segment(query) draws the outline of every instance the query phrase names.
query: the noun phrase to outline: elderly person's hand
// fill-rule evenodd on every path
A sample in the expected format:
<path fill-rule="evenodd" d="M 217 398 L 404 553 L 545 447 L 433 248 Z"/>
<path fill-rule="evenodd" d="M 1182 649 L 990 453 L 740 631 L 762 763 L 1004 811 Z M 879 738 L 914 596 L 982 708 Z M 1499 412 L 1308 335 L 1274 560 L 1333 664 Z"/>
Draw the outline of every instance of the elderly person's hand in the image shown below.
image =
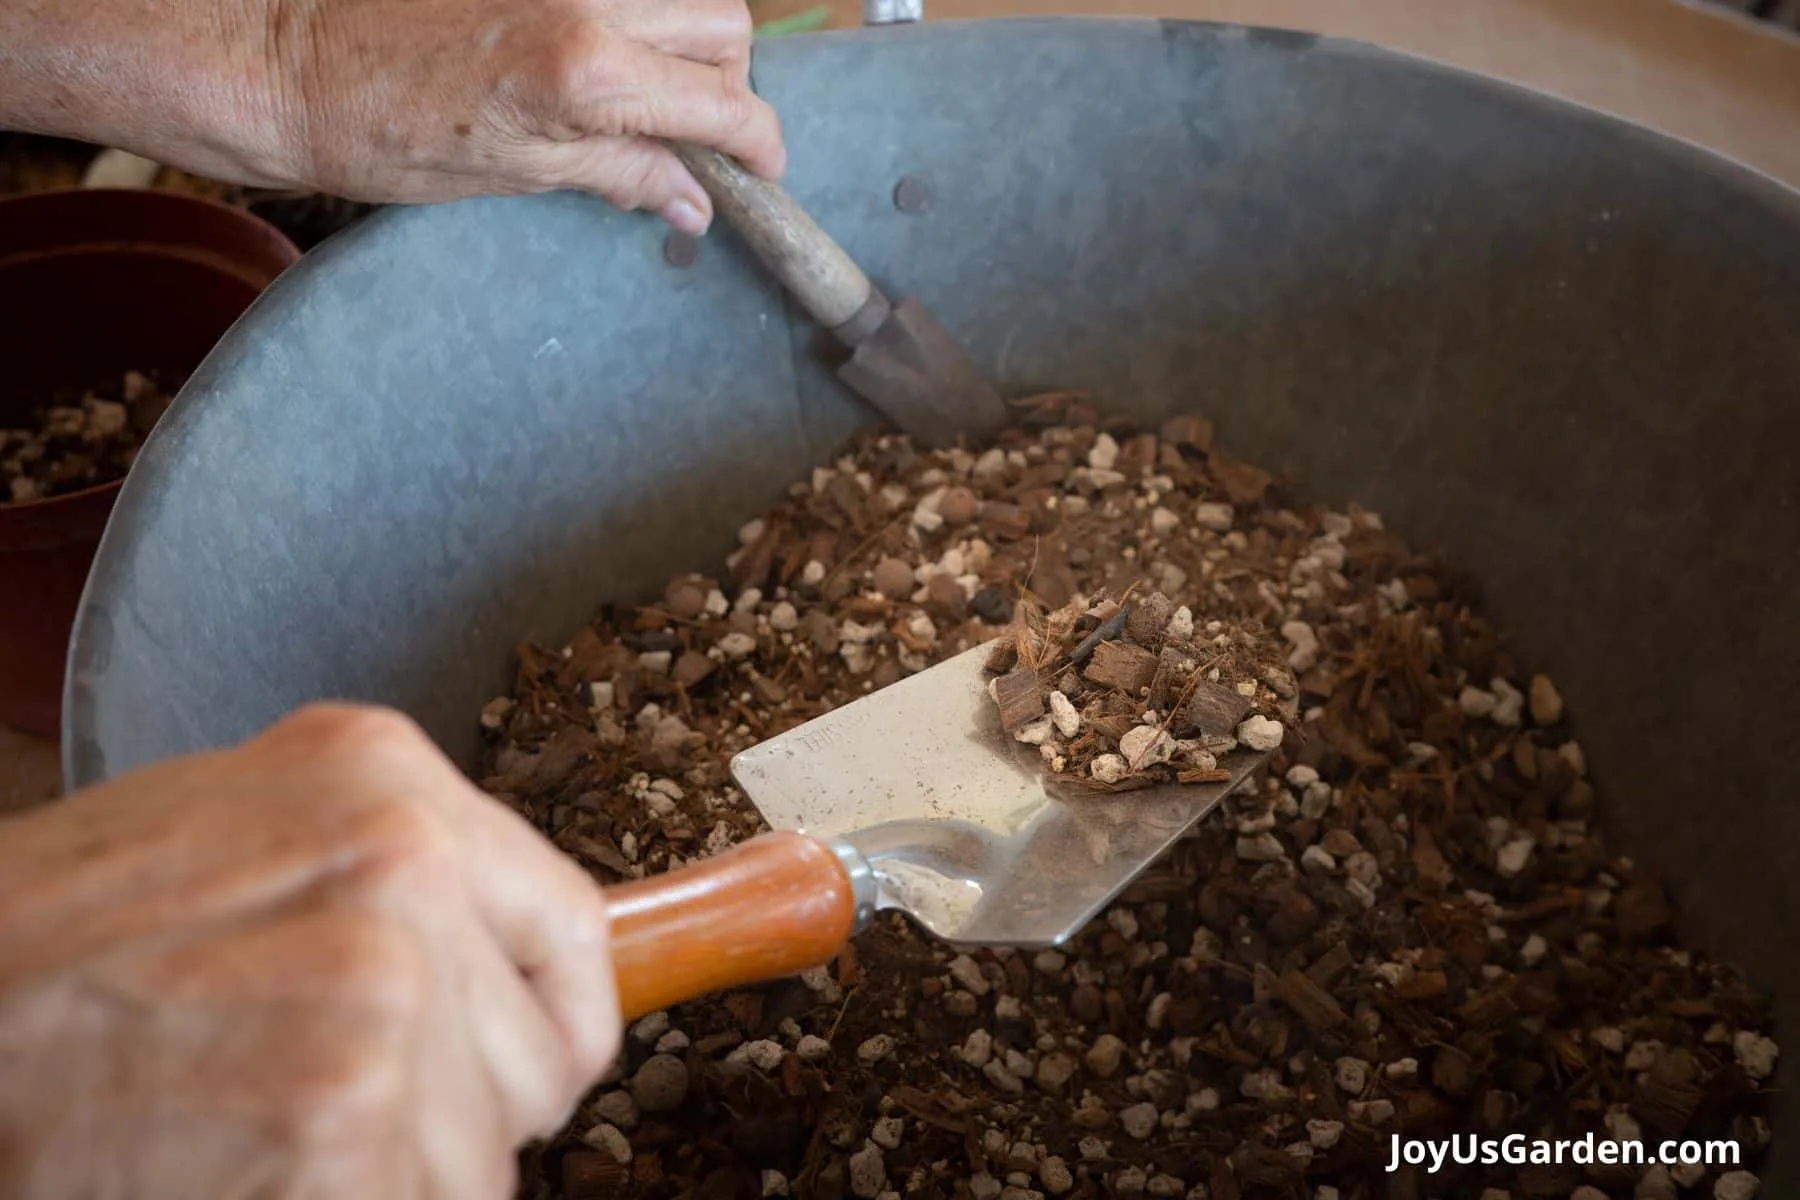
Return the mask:
<path fill-rule="evenodd" d="M 233 751 L 172 761 L 0 824 L 0 1195 L 11 1197 L 391 1197 L 502 1200 L 513 1185 L 517 1144 L 554 1131 L 614 1058 L 621 1034 L 603 901 L 593 883 L 522 821 L 468 784 L 413 725 L 385 711 L 315 707 Z"/>
<path fill-rule="evenodd" d="M 776 115 L 747 86 L 751 22 L 744 0 L 177 0 L 149 5 L 132 0 L 0 0 L 0 127 L 78 138 L 126 149 L 212 178 L 265 187 L 307 187 L 370 202 L 426 202 L 477 194 L 586 189 L 624 208 L 651 210 L 686 232 L 703 232 L 712 212 L 706 194 L 658 139 L 684 139 L 718 147 L 770 178 L 785 168 Z"/>

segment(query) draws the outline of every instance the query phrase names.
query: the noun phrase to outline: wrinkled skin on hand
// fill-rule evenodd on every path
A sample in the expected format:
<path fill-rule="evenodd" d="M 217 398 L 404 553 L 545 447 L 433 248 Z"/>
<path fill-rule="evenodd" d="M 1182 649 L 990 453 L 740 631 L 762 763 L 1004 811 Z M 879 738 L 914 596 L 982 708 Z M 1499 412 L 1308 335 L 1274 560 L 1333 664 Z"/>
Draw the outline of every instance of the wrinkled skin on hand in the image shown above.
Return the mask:
<path fill-rule="evenodd" d="M 747 85 L 752 23 L 744 0 L 183 0 L 151 6 L 133 0 L 0 0 L 0 126 L 74 137 L 127 149 L 199 174 L 253 186 L 310 188 L 362 201 L 419 203 L 472 195 L 577 188 L 600 194 L 620 207 L 658 212 L 676 227 L 698 234 L 711 218 L 710 200 L 659 139 L 683 139 L 716 146 L 768 177 L 780 175 L 786 159 L 775 114 Z"/>
<path fill-rule="evenodd" d="M 517 817 L 470 786 L 409 721 L 378 710 L 332 707 L 306 710 L 236 750 L 165 763 L 0 824 L 0 1194 L 10 1197 L 417 1197 L 501 1200 L 514 1184 L 516 1146 L 557 1129 L 618 1052 L 620 1026 L 603 901 L 589 879 Z"/>

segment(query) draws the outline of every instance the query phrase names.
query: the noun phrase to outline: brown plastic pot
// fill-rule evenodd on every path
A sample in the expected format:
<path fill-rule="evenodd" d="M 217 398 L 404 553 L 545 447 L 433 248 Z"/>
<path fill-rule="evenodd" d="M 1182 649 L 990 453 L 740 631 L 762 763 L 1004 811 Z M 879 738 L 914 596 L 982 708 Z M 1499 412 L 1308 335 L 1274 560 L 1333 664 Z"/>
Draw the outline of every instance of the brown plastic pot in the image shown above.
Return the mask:
<path fill-rule="evenodd" d="M 32 194 L 0 200 L 0 424 L 16 418 L 21 408 L 57 385 L 86 383 L 126 369 L 155 370 L 179 377 L 192 371 L 262 290 L 300 255 L 296 247 L 268 223 L 240 210 L 196 197 L 149 191 L 76 190 Z M 0 505 L 0 722 L 50 737 L 58 731 L 66 642 L 87 572 L 121 484 L 116 482 L 36 502 Z"/>

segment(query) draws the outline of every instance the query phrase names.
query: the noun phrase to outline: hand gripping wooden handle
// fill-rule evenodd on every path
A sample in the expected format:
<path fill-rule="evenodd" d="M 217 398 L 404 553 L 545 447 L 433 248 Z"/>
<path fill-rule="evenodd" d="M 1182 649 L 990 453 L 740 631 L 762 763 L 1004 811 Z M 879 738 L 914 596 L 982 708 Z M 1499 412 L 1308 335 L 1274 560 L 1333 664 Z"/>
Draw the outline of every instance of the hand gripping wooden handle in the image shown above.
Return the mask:
<path fill-rule="evenodd" d="M 629 1021 L 679 1002 L 727 988 L 791 975 L 829 961 L 854 933 L 868 906 L 840 853 L 824 843 L 799 833 L 779 832 L 755 838 L 711 859 L 662 875 L 605 890 L 611 922 L 612 952 L 624 1018 Z"/>
<path fill-rule="evenodd" d="M 886 302 L 854 261 L 779 185 L 755 176 L 731 158 L 711 148 L 674 141 L 670 145 L 713 200 L 716 211 L 726 219 L 774 275 L 824 328 L 836 331 L 852 322 L 872 300 L 878 302 L 885 316 Z M 851 330 L 877 323 L 866 317 Z"/>

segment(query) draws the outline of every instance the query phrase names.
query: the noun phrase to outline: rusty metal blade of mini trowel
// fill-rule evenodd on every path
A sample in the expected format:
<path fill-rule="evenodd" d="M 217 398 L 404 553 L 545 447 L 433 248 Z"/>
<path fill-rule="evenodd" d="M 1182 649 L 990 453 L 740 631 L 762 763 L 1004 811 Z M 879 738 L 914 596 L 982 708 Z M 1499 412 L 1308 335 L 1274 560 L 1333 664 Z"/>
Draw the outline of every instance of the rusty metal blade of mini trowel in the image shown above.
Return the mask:
<path fill-rule="evenodd" d="M 852 358 L 838 369 L 840 377 L 917 440 L 935 448 L 953 445 L 960 435 L 981 441 L 1008 423 L 1009 416 L 1004 401 L 970 357 L 966 349 L 917 302 L 908 297 L 895 306 L 876 331 L 857 345 Z"/>
<path fill-rule="evenodd" d="M 985 647 L 978 647 L 736 755 L 732 772 L 772 827 L 847 838 L 871 860 L 880 884 L 880 907 L 905 910 L 935 935 L 956 943 L 1038 947 L 1058 944 L 1077 930 L 1268 756 L 1236 751 L 1220 764 L 1233 772 L 1230 781 L 1215 784 L 1163 785 L 1111 795 L 1066 788 L 1048 779 L 1036 747 L 1022 746 L 1004 732 L 986 688 Z"/>

